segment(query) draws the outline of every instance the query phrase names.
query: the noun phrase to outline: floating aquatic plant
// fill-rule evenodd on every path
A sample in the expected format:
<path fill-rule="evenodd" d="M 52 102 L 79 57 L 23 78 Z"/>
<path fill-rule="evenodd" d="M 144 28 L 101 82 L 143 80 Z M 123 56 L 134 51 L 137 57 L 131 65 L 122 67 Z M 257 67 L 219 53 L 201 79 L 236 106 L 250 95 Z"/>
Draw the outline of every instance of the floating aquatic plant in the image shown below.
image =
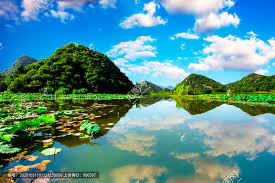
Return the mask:
<path fill-rule="evenodd" d="M 49 156 L 57 154 L 61 152 L 61 148 L 48 148 L 40 152 L 42 155 Z"/>
<path fill-rule="evenodd" d="M 22 149 L 19 148 L 10 147 L 12 146 L 9 144 L 4 144 L 4 142 L 0 142 L 0 154 L 10 154 L 18 152 Z"/>
<path fill-rule="evenodd" d="M 51 124 L 55 123 L 55 116 L 53 115 L 43 115 L 39 117 L 38 120 L 38 121 L 47 123 Z"/>
<path fill-rule="evenodd" d="M 100 129 L 99 125 L 95 123 L 91 123 L 87 120 L 86 120 L 83 122 L 85 123 L 80 126 L 80 130 L 84 130 L 86 129 L 88 134 L 95 134 L 99 132 L 100 130 Z"/>
<path fill-rule="evenodd" d="M 45 107 L 40 107 L 36 109 L 33 111 L 39 114 L 43 114 L 48 113 L 48 109 Z"/>

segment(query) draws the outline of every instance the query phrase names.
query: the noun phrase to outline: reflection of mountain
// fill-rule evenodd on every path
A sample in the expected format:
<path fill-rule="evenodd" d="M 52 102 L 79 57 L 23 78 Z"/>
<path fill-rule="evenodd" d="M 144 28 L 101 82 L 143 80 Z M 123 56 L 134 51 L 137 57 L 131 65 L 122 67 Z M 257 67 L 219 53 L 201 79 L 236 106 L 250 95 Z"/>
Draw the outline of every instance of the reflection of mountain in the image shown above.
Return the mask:
<path fill-rule="evenodd" d="M 137 105 L 142 105 L 143 107 L 147 107 L 156 103 L 162 100 L 163 99 L 165 98 L 159 97 L 142 97 L 144 98 L 141 98 L 137 101 Z"/>
<path fill-rule="evenodd" d="M 91 119 L 91 121 L 93 121 L 100 125 L 101 128 L 100 133 L 96 134 L 95 139 L 102 136 L 106 135 L 110 130 L 121 118 L 125 116 L 127 112 L 131 109 L 133 105 L 128 102 L 130 101 L 126 100 L 113 100 L 111 101 L 89 101 L 88 100 L 86 104 L 78 104 L 71 102 L 73 101 L 68 101 L 65 106 L 62 107 L 67 110 L 72 110 L 72 106 L 74 106 L 74 109 L 85 109 L 84 113 L 89 114 L 94 114 L 97 116 L 102 116 L 102 117 Z M 67 137 L 58 138 L 55 140 L 64 145 L 65 145 L 70 148 L 84 144 L 89 143 L 88 139 L 79 139 L 79 137 L 69 136 L 65 136 Z M 103 107 L 105 103 L 106 105 L 107 106 L 101 108 L 95 107 L 93 106 L 98 106 L 103 105 Z M 82 119 L 78 121 L 81 123 Z M 78 120 L 79 119 L 74 119 L 74 121 Z M 112 124 L 111 126 L 108 124 Z M 52 105 L 55 106 L 55 104 Z"/>
<path fill-rule="evenodd" d="M 185 109 L 187 111 L 192 115 L 201 114 L 209 111 L 214 109 L 219 106 L 223 104 L 222 102 L 211 101 L 195 100 L 186 100 L 182 98 L 174 98 L 174 99 L 176 102 L 176 107 Z"/>
<path fill-rule="evenodd" d="M 252 116 L 255 116 L 268 113 L 273 114 L 275 114 L 275 107 L 266 106 L 258 105 L 252 106 L 244 104 L 240 104 L 236 103 L 235 104 L 231 104 L 231 105 L 235 105 L 234 106 L 239 108 L 246 113 Z"/>

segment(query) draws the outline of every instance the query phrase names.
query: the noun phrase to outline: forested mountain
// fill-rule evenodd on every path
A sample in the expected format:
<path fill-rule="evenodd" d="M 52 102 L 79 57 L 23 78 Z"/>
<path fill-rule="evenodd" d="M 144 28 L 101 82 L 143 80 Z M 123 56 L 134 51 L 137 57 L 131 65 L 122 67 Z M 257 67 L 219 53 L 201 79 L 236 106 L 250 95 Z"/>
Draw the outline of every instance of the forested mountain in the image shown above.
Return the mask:
<path fill-rule="evenodd" d="M 137 87 L 138 85 L 141 89 L 141 93 L 146 94 L 151 93 L 153 93 L 151 92 L 156 93 L 164 91 L 170 91 L 170 90 L 166 88 L 164 89 L 157 85 L 148 81 L 144 81 L 140 83 L 137 83 Z"/>
<path fill-rule="evenodd" d="M 17 59 L 12 65 L 10 68 L 3 71 L 3 74 L 9 76 L 13 74 L 17 68 L 21 65 L 24 67 L 33 63 L 37 62 L 37 60 L 36 59 L 25 55 L 26 56 L 22 56 Z"/>
<path fill-rule="evenodd" d="M 42 92 L 46 90 L 50 93 L 84 93 L 88 92 L 93 93 L 128 93 L 134 86 L 127 76 L 125 76 L 107 56 L 103 54 L 78 44 L 71 43 L 55 51 L 52 56 L 34 63 L 25 67 L 21 66 L 10 76 L 5 79 L 5 83 L 7 84 L 7 90 L 13 92 L 33 93 Z"/>
<path fill-rule="evenodd" d="M 191 94 L 207 94 L 221 92 L 225 92 L 227 91 L 227 87 L 218 82 L 214 81 L 214 80 L 204 76 L 197 74 L 191 74 L 179 84 L 178 84 L 174 90 L 172 90 L 172 93 L 178 95 Z"/>
<path fill-rule="evenodd" d="M 270 76 L 266 76 L 260 75 L 253 73 L 254 74 L 250 74 L 243 78 L 239 81 L 236 82 L 230 87 L 232 92 L 236 92 L 234 93 L 241 92 L 247 92 L 266 91 L 270 91 L 275 90 L 275 75 Z"/>

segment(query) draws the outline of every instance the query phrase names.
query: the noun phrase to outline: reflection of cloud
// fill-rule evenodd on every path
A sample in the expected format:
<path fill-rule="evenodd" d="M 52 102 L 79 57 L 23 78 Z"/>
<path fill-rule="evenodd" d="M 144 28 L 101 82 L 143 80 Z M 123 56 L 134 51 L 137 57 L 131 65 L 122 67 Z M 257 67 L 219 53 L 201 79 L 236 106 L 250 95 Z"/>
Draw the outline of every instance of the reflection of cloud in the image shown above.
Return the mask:
<path fill-rule="evenodd" d="M 206 154 L 217 157 L 223 154 L 229 156 L 227 157 L 232 157 L 242 153 L 248 153 L 249 156 L 248 159 L 253 159 L 261 152 L 267 149 L 271 153 L 275 153 L 275 147 L 272 143 L 272 134 L 266 129 L 259 124 L 259 122 L 248 122 L 250 123 L 243 122 L 230 124 L 218 123 L 201 122 L 197 122 L 189 125 L 190 129 L 198 129 L 205 133 L 209 138 L 204 140 L 204 143 L 212 148 L 212 150 L 207 151 Z"/>
<path fill-rule="evenodd" d="M 189 119 L 189 115 L 186 113 L 172 110 L 175 108 L 175 102 L 163 101 L 157 103 L 138 111 L 138 115 L 132 115 L 131 114 L 132 118 L 124 118 L 120 120 L 119 124 L 115 126 L 112 130 L 114 132 L 119 132 L 129 130 L 133 128 L 141 128 L 152 131 L 164 130 L 168 130 L 171 129 L 180 124 L 183 124 L 185 120 Z"/>
<path fill-rule="evenodd" d="M 222 180 L 231 175 L 232 171 L 234 170 L 238 173 L 240 172 L 239 168 L 236 166 L 231 167 L 229 166 L 217 164 L 216 162 L 209 160 L 201 160 L 199 159 L 194 161 L 194 166 L 196 174 L 192 176 L 184 177 L 173 177 L 168 179 L 166 183 L 209 183 L 218 182 Z"/>
<path fill-rule="evenodd" d="M 199 153 L 190 153 L 178 154 L 174 152 L 171 152 L 170 155 L 178 159 L 184 160 L 188 159 L 192 159 L 199 156 Z"/>
<path fill-rule="evenodd" d="M 114 147 L 116 147 L 122 150 L 130 151 L 135 152 L 139 155 L 142 156 L 150 156 L 156 152 L 150 149 L 150 148 L 156 144 L 155 140 L 155 136 L 146 136 L 134 134 L 125 134 L 124 137 L 122 137 L 115 135 L 111 137 L 110 137 L 109 141 L 110 140 Z"/>
<path fill-rule="evenodd" d="M 167 173 L 167 169 L 166 168 L 162 168 L 150 165 L 128 165 L 130 166 L 126 166 L 114 169 L 113 171 L 112 169 L 111 176 L 113 177 L 114 183 L 130 183 L 132 179 L 133 180 L 147 180 L 147 183 L 156 183 L 155 178 L 156 177 L 160 176 L 163 174 Z"/>

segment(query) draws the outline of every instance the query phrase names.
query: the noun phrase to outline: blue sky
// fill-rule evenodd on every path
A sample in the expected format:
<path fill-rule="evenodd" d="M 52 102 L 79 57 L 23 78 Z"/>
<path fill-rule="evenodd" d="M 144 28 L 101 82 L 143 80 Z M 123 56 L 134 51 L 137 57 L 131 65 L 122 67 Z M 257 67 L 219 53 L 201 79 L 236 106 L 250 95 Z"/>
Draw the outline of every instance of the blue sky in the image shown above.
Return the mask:
<path fill-rule="evenodd" d="M 240 0 L 160 0 L 156 1 L 138 0 L 55 0 L 51 4 L 51 0 L 0 0 L 0 71 L 9 67 L 19 56 L 26 55 L 39 59 L 47 58 L 57 49 L 71 42 L 78 43 L 108 55 L 115 63 L 133 82 L 147 80 L 163 86 L 174 85 L 180 82 L 191 73 L 202 74 L 223 83 L 229 83 L 240 79 L 250 73 L 254 72 L 266 75 L 273 75 L 275 70 L 275 15 L 274 10 L 275 2 L 271 0 L 258 1 Z"/>

